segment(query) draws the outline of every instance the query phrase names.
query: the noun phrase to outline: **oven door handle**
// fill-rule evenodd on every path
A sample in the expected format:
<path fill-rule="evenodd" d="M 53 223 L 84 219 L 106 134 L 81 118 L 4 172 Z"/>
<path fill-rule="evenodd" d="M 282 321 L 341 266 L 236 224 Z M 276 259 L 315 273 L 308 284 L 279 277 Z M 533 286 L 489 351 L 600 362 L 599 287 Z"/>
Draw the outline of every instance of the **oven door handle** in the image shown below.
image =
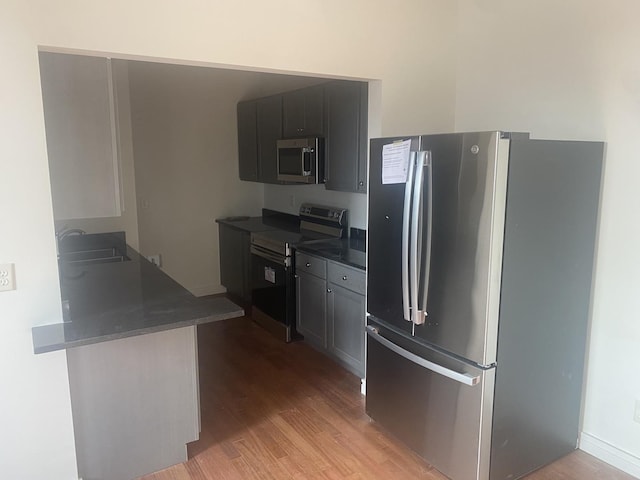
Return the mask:
<path fill-rule="evenodd" d="M 288 267 L 288 258 L 255 245 L 250 245 L 250 252 L 253 254 L 283 266 Z"/>

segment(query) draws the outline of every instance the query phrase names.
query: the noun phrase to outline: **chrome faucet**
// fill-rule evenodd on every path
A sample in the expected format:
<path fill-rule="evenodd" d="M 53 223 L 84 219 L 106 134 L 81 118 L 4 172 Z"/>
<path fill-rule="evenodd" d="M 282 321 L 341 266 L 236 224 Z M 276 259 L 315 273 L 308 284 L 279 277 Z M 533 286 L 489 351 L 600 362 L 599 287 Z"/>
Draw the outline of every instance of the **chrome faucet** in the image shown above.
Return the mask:
<path fill-rule="evenodd" d="M 66 225 L 59 229 L 55 231 L 56 243 L 56 253 L 58 258 L 60 258 L 60 253 L 59 249 L 61 241 L 68 236 L 73 235 L 83 235 L 87 233 L 83 230 L 78 228 L 67 228 Z"/>

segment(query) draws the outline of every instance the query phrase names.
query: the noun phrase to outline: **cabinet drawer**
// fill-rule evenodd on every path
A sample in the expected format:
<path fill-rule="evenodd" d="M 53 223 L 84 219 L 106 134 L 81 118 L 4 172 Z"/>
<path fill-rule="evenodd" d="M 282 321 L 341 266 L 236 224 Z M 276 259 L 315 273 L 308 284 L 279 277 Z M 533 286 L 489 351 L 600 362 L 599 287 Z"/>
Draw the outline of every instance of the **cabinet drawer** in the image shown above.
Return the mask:
<path fill-rule="evenodd" d="M 328 281 L 335 284 L 363 295 L 365 294 L 366 277 L 365 272 L 333 262 L 328 262 Z"/>
<path fill-rule="evenodd" d="M 326 260 L 314 256 L 299 252 L 296 252 L 296 271 L 309 273 L 323 279 L 326 279 Z"/>

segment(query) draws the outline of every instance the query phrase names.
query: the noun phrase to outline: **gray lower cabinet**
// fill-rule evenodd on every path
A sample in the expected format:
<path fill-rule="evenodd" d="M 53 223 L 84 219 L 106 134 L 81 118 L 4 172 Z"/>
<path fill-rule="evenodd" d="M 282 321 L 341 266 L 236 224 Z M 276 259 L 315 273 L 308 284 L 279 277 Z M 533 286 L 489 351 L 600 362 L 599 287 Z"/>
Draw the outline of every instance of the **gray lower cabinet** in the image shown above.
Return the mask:
<path fill-rule="evenodd" d="M 307 341 L 324 350 L 327 346 L 326 338 L 327 326 L 327 319 L 326 298 L 327 294 L 326 277 L 326 260 L 306 254 L 296 253 L 297 305 L 297 331 L 304 336 Z"/>
<path fill-rule="evenodd" d="M 297 328 L 307 341 L 332 357 L 357 376 L 364 378 L 365 370 L 365 275 L 363 271 L 317 257 L 297 252 L 296 257 L 297 293 Z"/>
<path fill-rule="evenodd" d="M 351 371 L 362 378 L 364 377 L 365 367 L 364 361 L 365 347 L 365 333 L 364 329 L 365 309 L 366 308 L 364 295 L 356 293 L 329 282 L 327 295 L 328 343 L 327 349 L 349 366 Z"/>
<path fill-rule="evenodd" d="M 220 278 L 221 284 L 228 290 L 226 291 L 239 299 L 249 302 L 251 301 L 250 272 L 250 235 L 248 232 L 236 229 L 219 222 L 220 273 Z"/>

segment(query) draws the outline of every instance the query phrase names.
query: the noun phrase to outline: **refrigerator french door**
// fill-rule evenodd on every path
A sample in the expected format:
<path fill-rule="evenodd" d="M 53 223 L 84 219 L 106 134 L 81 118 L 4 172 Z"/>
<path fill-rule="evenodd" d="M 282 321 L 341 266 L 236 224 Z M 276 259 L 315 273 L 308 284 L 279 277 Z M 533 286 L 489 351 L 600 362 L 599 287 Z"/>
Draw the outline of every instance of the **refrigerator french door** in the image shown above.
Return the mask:
<path fill-rule="evenodd" d="M 366 412 L 446 475 L 455 480 L 511 480 L 521 476 L 575 449 L 577 440 L 604 143 L 531 140 L 527 133 L 479 132 L 372 139 L 370 152 L 367 266 L 367 333 Z M 410 142 L 405 176 L 397 175 L 398 159 L 387 156 L 389 146 Z M 395 175 L 386 175 L 386 168 L 394 169 Z"/>
<path fill-rule="evenodd" d="M 413 138 L 407 182 L 398 184 L 383 184 L 380 179 L 382 168 L 382 148 L 390 139 L 372 140 L 369 232 L 369 261 L 368 270 L 369 314 L 429 344 L 481 366 L 489 367 L 495 363 L 505 207 L 509 141 L 494 133 L 436 135 Z M 388 262 L 376 261 L 387 256 Z"/>

